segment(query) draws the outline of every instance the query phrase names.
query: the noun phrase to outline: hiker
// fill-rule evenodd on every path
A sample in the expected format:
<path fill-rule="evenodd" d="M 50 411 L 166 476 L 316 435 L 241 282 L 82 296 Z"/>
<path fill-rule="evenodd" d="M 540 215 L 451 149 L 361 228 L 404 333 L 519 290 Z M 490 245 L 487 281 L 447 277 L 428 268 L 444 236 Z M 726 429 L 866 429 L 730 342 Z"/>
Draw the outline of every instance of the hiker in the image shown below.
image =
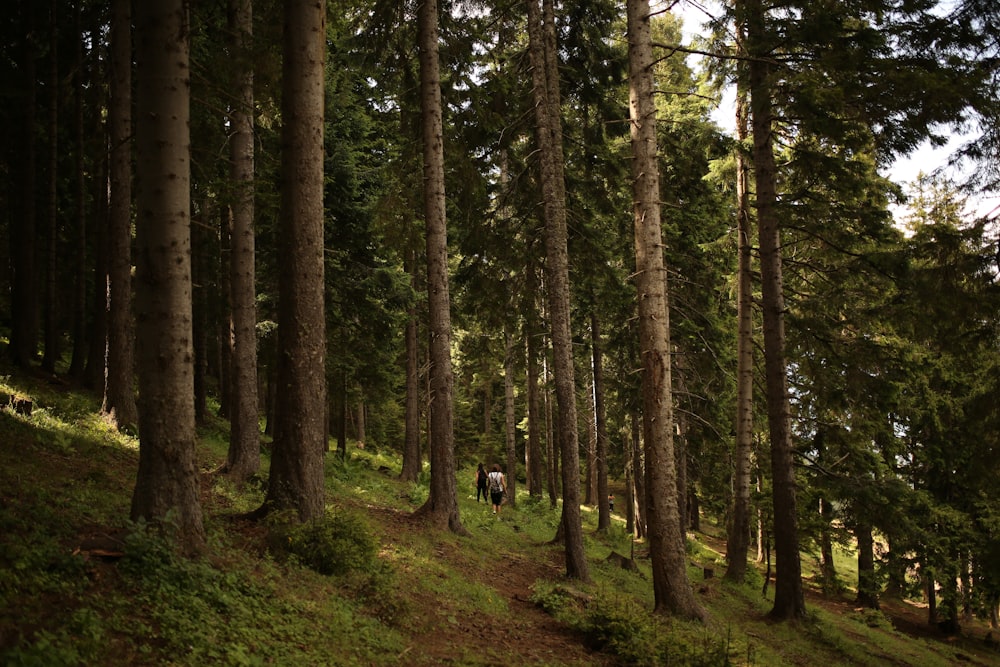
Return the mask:
<path fill-rule="evenodd" d="M 613 494 L 609 494 L 608 499 L 609 509 L 612 513 L 614 510 L 614 503 L 615 499 Z"/>
<path fill-rule="evenodd" d="M 499 464 L 494 464 L 492 471 L 488 474 L 490 496 L 492 505 L 493 513 L 499 515 L 506 490 L 506 479 Z"/>
<path fill-rule="evenodd" d="M 487 485 L 488 477 L 483 463 L 479 463 L 477 472 L 475 477 L 476 489 L 476 499 L 477 503 L 480 502 L 480 495 L 484 502 L 488 499 L 487 490 Z"/>

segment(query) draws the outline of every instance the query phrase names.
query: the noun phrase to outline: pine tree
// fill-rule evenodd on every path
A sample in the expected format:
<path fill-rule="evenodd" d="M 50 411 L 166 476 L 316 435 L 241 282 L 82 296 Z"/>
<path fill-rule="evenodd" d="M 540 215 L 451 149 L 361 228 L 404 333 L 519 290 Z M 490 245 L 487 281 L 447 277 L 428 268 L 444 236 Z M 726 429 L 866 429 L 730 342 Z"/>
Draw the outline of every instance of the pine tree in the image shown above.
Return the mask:
<path fill-rule="evenodd" d="M 199 551 L 204 545 L 199 479 L 195 459 L 196 440 L 193 397 L 193 360 L 191 303 L 189 113 L 190 104 L 189 27 L 183 0 L 139 4 L 135 13 L 137 104 L 136 142 L 137 156 L 137 232 L 136 307 L 139 390 L 139 463 L 131 510 L 132 521 L 174 522 L 180 544 L 189 552 Z"/>
<path fill-rule="evenodd" d="M 436 524 L 459 534 L 466 534 L 458 513 L 455 478 L 453 379 L 451 356 L 451 336 L 444 161 L 440 72 L 438 42 L 438 3 L 434 0 L 429 0 L 420 4 L 418 12 L 420 64 L 421 113 L 424 165 L 424 208 L 426 229 L 430 381 L 430 433 L 431 483 L 430 496 L 416 514 L 427 516 Z"/>
<path fill-rule="evenodd" d="M 127 0 L 112 0 L 110 64 L 111 73 L 108 124 L 110 141 L 108 249 L 109 260 L 107 281 L 108 333 L 103 412 L 110 415 L 119 429 L 137 426 L 138 418 L 134 389 L 134 329 L 132 317 L 132 213 L 132 188 L 131 51 L 131 3 Z"/>
<path fill-rule="evenodd" d="M 282 84 L 282 122 L 281 257 L 279 279 L 278 330 L 279 341 L 276 376 L 278 395 L 268 493 L 261 511 L 294 510 L 302 521 L 316 519 L 325 513 L 324 454 L 326 449 L 325 350 L 323 235 L 323 158 L 325 7 L 303 0 L 285 0 L 284 7 L 283 73 Z"/>
<path fill-rule="evenodd" d="M 639 335 L 642 366 L 643 416 L 647 493 L 647 522 L 653 571 L 655 610 L 703 620 L 707 614 L 695 598 L 686 574 L 685 535 L 681 527 L 673 435 L 674 424 L 671 373 L 670 329 L 659 208 L 659 171 L 657 165 L 656 110 L 653 100 L 653 61 L 649 3 L 645 0 L 630 0 L 627 5 L 628 19 L 630 101 L 632 136 L 636 283 L 639 308 Z"/>

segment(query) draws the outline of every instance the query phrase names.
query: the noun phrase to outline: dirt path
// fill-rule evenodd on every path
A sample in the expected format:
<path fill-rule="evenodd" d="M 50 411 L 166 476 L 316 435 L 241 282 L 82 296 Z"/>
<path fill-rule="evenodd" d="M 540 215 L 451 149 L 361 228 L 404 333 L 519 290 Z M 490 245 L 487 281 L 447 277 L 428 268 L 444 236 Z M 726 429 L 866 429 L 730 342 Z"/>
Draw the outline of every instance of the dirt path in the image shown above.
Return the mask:
<path fill-rule="evenodd" d="M 415 667 L 441 665 L 574 666 L 614 667 L 617 663 L 609 656 L 590 651 L 584 644 L 584 638 L 553 618 L 531 602 L 532 587 L 538 579 L 558 580 L 563 572 L 552 551 L 538 547 L 538 561 L 511 554 L 498 554 L 495 558 L 472 562 L 463 559 L 460 554 L 441 549 L 436 556 L 448 561 L 449 566 L 462 572 L 468 580 L 492 588 L 507 604 L 507 611 L 500 614 L 468 618 L 457 618 L 446 602 L 424 593 L 414 593 L 415 625 L 408 629 L 412 634 L 413 642 L 400 656 L 400 664 Z M 404 514 L 397 513 L 390 520 L 398 531 L 423 530 Z"/>

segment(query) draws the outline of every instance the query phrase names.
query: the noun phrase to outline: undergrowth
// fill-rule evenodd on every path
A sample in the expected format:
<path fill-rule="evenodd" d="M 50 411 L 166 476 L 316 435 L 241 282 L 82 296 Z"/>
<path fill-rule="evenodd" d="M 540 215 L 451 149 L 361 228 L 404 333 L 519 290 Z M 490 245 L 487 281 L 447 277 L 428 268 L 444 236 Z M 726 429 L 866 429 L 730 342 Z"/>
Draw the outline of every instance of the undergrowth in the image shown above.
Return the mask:
<path fill-rule="evenodd" d="M 256 525 L 240 517 L 263 503 L 268 466 L 241 488 L 209 473 L 225 460 L 228 437 L 224 420 L 211 417 L 199 427 L 199 458 L 206 481 L 206 554 L 193 559 L 180 556 L 168 532 L 127 521 L 138 453 L 137 439 L 117 432 L 100 418 L 97 398 L 35 380 L 4 377 L 0 390 L 32 398 L 36 407 L 29 416 L 0 408 L 0 666 L 129 665 L 404 665 L 416 662 L 423 638 L 409 633 L 414 622 L 459 625 L 473 617 L 495 625 L 512 621 L 508 599 L 489 581 L 471 581 L 466 572 L 486 569 L 504 556 L 512 562 L 559 561 L 561 545 L 552 543 L 562 512 L 546 498 L 521 494 L 496 518 L 467 485 L 458 485 L 458 504 L 468 538 L 431 530 L 408 531 L 405 541 L 380 516 L 410 514 L 428 499 L 428 470 L 414 484 L 396 478 L 402 462 L 392 452 L 352 449 L 345 459 L 331 452 L 326 461 L 328 512 L 318 520 L 302 525 L 279 513 Z M 762 576 L 751 567 L 746 586 L 721 581 L 724 562 L 719 551 L 700 538 L 689 544 L 690 578 L 711 619 L 704 625 L 653 613 L 651 569 L 646 544 L 633 541 L 619 514 L 605 532 L 596 531 L 596 512 L 584 507 L 584 545 L 593 581 L 585 584 L 564 579 L 536 581 L 531 601 L 607 661 L 624 665 L 710 667 L 729 665 L 879 664 L 891 656 L 898 664 L 945 665 L 961 659 L 958 647 L 914 641 L 894 631 L 891 622 L 880 612 L 818 613 L 801 625 L 767 624 L 768 601 L 760 595 Z M 498 658 L 500 649 L 485 651 L 473 641 L 453 649 L 452 664 L 481 665 Z M 474 462 L 458 471 L 458 480 L 471 480 Z M 612 552 L 634 566 L 623 570 Z M 991 653 L 978 653 L 981 664 L 990 664 Z"/>

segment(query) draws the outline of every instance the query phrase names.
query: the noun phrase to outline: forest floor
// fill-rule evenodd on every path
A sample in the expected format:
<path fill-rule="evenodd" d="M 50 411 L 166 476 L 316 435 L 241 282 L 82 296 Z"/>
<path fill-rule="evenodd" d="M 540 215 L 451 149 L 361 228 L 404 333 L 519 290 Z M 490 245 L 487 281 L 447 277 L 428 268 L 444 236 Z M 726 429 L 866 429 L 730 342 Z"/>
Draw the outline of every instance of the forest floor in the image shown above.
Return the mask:
<path fill-rule="evenodd" d="M 776 625 L 765 618 L 770 605 L 757 584 L 734 588 L 721 580 L 724 542 L 713 525 L 689 534 L 692 584 L 712 619 L 704 626 L 666 618 L 650 620 L 651 584 L 648 556 L 635 544 L 638 572 L 626 572 L 604 560 L 610 551 L 627 555 L 631 542 L 616 514 L 614 536 L 596 533 L 592 508 L 584 508 L 585 538 L 594 584 L 567 581 L 562 548 L 550 542 L 558 515 L 545 501 L 507 506 L 498 518 L 466 488 L 459 488 L 459 506 L 469 537 L 431 531 L 413 512 L 426 498 L 426 481 L 415 485 L 399 481 L 394 463 L 369 452 L 353 451 L 347 464 L 328 463 L 328 502 L 364 517 L 392 574 L 393 590 L 371 593 L 271 556 L 267 525 L 238 519 L 241 512 L 261 501 L 234 491 L 211 473 L 225 458 L 226 440 L 219 424 L 201 430 L 202 504 L 213 552 L 207 562 L 187 564 L 157 556 L 148 543 L 122 542 L 139 451 L 135 440 L 108 431 L 95 412 L 95 399 L 58 385 L 18 383 L 0 376 L 6 391 L 35 397 L 35 412 L 28 417 L 0 407 L 0 665 L 310 665 L 336 667 L 341 665 L 597 667 L 636 665 L 802 666 L 827 665 L 1000 666 L 1000 655 L 988 625 L 977 619 L 963 623 L 961 635 L 945 636 L 927 622 L 927 608 L 911 601 L 885 601 L 879 614 L 867 614 L 853 605 L 850 590 L 837 599 L 825 598 L 814 586 L 805 555 L 808 621 Z M 636 656 L 610 646 L 598 622 L 616 624 L 628 641 L 667 651 L 666 656 Z M 569 591 L 569 617 L 542 603 L 553 588 Z M 636 613 L 592 608 L 626 599 Z M 405 602 L 383 619 L 376 600 Z M 128 562 L 154 564 L 140 572 Z M 849 579 L 849 553 L 841 576 Z"/>
<path fill-rule="evenodd" d="M 612 666 L 621 664 L 611 656 L 585 648 L 585 638 L 544 611 L 531 600 L 534 585 L 541 580 L 560 580 L 564 569 L 557 552 L 545 549 L 533 554 L 501 550 L 486 559 L 469 559 L 462 550 L 441 547 L 434 554 L 468 581 L 492 588 L 505 601 L 508 612 L 500 622 L 491 614 L 475 614 L 468 617 L 456 617 L 447 600 L 421 591 L 413 601 L 424 612 L 409 629 L 413 642 L 400 657 L 402 664 L 444 665 L 468 660 L 470 655 L 481 654 L 484 663 L 511 665 L 575 665 Z M 426 529 L 408 514 L 394 510 L 383 510 L 375 513 L 385 533 L 399 537 L 409 532 L 422 532 Z M 499 521 L 507 520 L 502 513 Z"/>
<path fill-rule="evenodd" d="M 449 664 L 458 655 L 477 650 L 497 656 L 497 664 L 516 665 L 585 665 L 612 667 L 626 664 L 605 653 L 586 649 L 587 638 L 544 612 L 530 599 L 534 586 L 539 580 L 559 580 L 565 568 L 557 552 L 546 552 L 550 556 L 542 561 L 525 554 L 507 554 L 488 560 L 485 569 L 480 561 L 470 562 L 458 551 L 439 550 L 437 556 L 447 561 L 468 580 L 493 587 L 508 602 L 510 622 L 498 623 L 489 618 L 448 619 L 449 609 L 433 596 L 417 601 L 427 612 L 423 626 L 413 628 L 413 635 L 420 643 L 418 664 Z M 993 631 L 984 623 L 974 620 L 966 621 L 961 636 L 946 636 L 927 622 L 927 605 L 903 600 L 882 600 L 880 610 L 896 632 L 921 640 L 953 645 L 957 664 L 986 667 L 1000 665 L 1000 657 L 992 643 Z M 849 598 L 832 598 L 807 585 L 805 591 L 808 608 L 822 608 L 833 615 L 846 616 L 859 610 Z M 424 530 L 406 514 L 394 511 L 379 512 L 380 521 L 393 534 Z M 698 541 L 723 555 L 726 544 L 721 538 L 699 532 Z M 877 664 L 909 665 L 913 663 L 887 655 L 878 657 L 876 648 L 872 655 Z M 808 667 L 818 664 L 807 660 L 797 663 Z"/>

